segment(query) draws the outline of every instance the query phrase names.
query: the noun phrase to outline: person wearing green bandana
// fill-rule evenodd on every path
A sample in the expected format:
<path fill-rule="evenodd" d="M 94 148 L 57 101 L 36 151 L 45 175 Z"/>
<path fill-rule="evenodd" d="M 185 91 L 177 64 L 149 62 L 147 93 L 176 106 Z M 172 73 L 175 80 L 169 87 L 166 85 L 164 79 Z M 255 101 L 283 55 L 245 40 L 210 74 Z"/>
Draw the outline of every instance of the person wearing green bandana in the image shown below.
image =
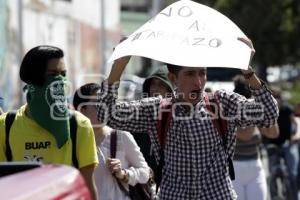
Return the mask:
<path fill-rule="evenodd" d="M 31 161 L 40 162 L 46 164 L 61 164 L 74 166 L 72 158 L 72 140 L 70 136 L 70 129 L 69 116 L 75 115 L 77 126 L 76 137 L 76 157 L 78 161 L 78 168 L 82 175 L 91 193 L 92 199 L 98 199 L 97 191 L 94 180 L 94 171 L 98 163 L 97 153 L 92 125 L 89 119 L 77 111 L 71 111 L 68 106 L 66 93 L 67 89 L 66 67 L 63 59 L 64 55 L 63 51 L 57 47 L 44 45 L 38 46 L 30 50 L 24 57 L 20 67 L 20 79 L 26 83 L 24 90 L 26 93 L 26 99 L 27 103 L 18 109 L 9 133 L 9 145 L 11 149 L 12 161 Z M 0 162 L 9 160 L 6 155 L 5 130 L 5 122 L 6 114 L 0 115 Z"/>

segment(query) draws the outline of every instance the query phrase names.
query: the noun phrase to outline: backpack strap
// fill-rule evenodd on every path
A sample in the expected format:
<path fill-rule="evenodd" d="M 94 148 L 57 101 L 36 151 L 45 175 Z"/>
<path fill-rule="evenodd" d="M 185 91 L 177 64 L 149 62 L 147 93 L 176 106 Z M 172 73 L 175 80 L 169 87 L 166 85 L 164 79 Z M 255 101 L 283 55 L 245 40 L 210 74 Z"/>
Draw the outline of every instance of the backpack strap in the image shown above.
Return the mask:
<path fill-rule="evenodd" d="M 116 158 L 117 144 L 117 130 L 113 130 L 111 134 L 110 143 L 110 150 L 111 158 Z M 126 196 L 130 197 L 130 194 L 129 193 L 122 184 L 119 179 L 115 177 L 115 181 L 116 180 L 118 185 L 121 190 Z"/>
<path fill-rule="evenodd" d="M 165 144 L 165 142 L 166 138 L 170 123 L 172 116 L 172 103 L 171 105 L 167 105 L 167 101 L 166 99 L 162 99 L 161 106 L 161 111 L 165 111 L 164 112 L 161 112 L 161 117 L 158 121 L 157 126 L 157 131 L 158 141 L 162 149 L 164 148 Z M 167 108 L 171 109 L 166 111 L 166 110 Z"/>
<path fill-rule="evenodd" d="M 12 161 L 12 154 L 10 145 L 9 140 L 10 130 L 15 118 L 16 114 L 15 112 L 8 112 L 5 119 L 5 129 L 6 137 L 5 142 L 6 148 L 5 155 L 6 153 L 6 158 L 8 162 Z"/>
<path fill-rule="evenodd" d="M 78 169 L 79 166 L 77 156 L 76 150 L 77 148 L 77 123 L 76 118 L 74 113 L 73 113 L 70 118 L 69 120 L 70 126 L 70 135 L 72 142 L 72 158 L 73 166 Z"/>
<path fill-rule="evenodd" d="M 72 160 L 74 167 L 78 168 L 79 167 L 78 162 L 76 151 L 77 141 L 77 122 L 74 114 L 72 114 L 69 121 L 70 125 L 70 134 L 72 142 Z M 8 112 L 5 119 L 5 129 L 6 137 L 5 141 L 6 147 L 6 157 L 8 162 L 12 161 L 12 154 L 10 144 L 9 142 L 10 130 L 15 118 L 16 114 L 15 112 Z"/>
<path fill-rule="evenodd" d="M 219 96 L 217 92 L 215 92 L 211 97 L 210 99 L 206 93 L 204 96 L 205 103 L 208 110 L 212 113 L 214 118 L 212 120 L 214 127 L 217 129 L 218 133 L 222 139 L 222 142 L 225 153 L 226 153 L 227 141 L 227 139 L 225 135 L 228 131 L 227 121 L 222 118 L 221 113 L 222 111 L 220 105 Z M 231 180 L 235 180 L 235 175 L 233 163 L 232 159 L 228 154 L 227 156 L 227 160 L 229 169 L 229 173 Z M 215 108 L 217 108 L 217 116 L 215 116 Z M 214 107 L 214 105 L 217 105 L 217 107 Z"/>
<path fill-rule="evenodd" d="M 162 171 L 165 164 L 164 161 L 164 152 L 165 142 L 169 128 L 172 116 L 172 114 L 173 104 L 169 105 L 167 105 L 167 101 L 166 99 L 162 99 L 161 106 L 161 111 L 165 111 L 161 113 L 161 119 L 158 120 L 157 127 L 157 133 L 158 141 L 160 145 L 160 159 L 158 165 L 155 172 L 153 173 L 155 174 L 154 179 L 156 183 L 156 194 L 158 191 L 158 189 L 160 186 L 162 178 Z M 169 108 L 169 110 L 165 110 L 168 108 Z M 170 101 L 173 102 L 173 100 Z"/>
<path fill-rule="evenodd" d="M 113 130 L 111 134 L 110 143 L 110 150 L 111 158 L 115 158 L 116 157 L 117 143 L 117 134 L 116 130 Z"/>

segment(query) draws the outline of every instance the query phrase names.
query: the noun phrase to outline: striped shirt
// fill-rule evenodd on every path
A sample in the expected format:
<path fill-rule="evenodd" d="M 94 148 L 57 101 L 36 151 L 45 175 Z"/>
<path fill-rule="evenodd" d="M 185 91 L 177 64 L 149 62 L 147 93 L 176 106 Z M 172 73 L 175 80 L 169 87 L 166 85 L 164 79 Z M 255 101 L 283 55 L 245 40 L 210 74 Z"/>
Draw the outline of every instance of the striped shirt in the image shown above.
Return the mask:
<path fill-rule="evenodd" d="M 261 143 L 261 139 L 260 135 L 256 134 L 249 140 L 245 141 L 237 139 L 236 144 L 236 146 L 234 156 L 234 160 L 242 161 L 245 160 L 249 160 L 258 159 L 259 157 L 259 144 Z"/>
<path fill-rule="evenodd" d="M 173 104 L 173 115 L 167 135 L 164 151 L 165 156 L 164 159 L 165 163 L 163 171 L 160 194 L 159 195 L 161 200 L 190 200 L 194 199 L 209 200 L 213 199 L 216 200 L 236 199 L 236 195 L 233 189 L 228 170 L 227 155 L 232 156 L 235 148 L 235 132 L 237 126 L 243 127 L 256 125 L 260 127 L 269 127 L 275 123 L 278 116 L 278 110 L 274 99 L 264 85 L 261 89 L 252 91 L 255 100 L 249 100 L 238 94 L 231 92 L 227 92 L 222 90 L 218 91 L 219 103 L 223 111 L 223 116 L 227 118 L 228 122 L 228 133 L 226 133 L 227 145 L 225 151 L 222 143 L 222 139 L 214 127 L 209 113 L 203 100 L 199 101 L 192 109 L 185 109 L 189 105 L 178 102 Z M 143 99 L 138 101 L 124 102 L 116 102 L 119 84 L 108 85 L 106 80 L 102 85 L 102 89 L 98 94 L 99 101 L 97 106 L 98 110 L 98 119 L 103 122 L 114 128 L 134 132 L 145 132 L 149 133 L 156 157 L 158 156 L 160 147 L 157 140 L 156 129 L 161 108 L 162 97 L 155 97 Z"/>

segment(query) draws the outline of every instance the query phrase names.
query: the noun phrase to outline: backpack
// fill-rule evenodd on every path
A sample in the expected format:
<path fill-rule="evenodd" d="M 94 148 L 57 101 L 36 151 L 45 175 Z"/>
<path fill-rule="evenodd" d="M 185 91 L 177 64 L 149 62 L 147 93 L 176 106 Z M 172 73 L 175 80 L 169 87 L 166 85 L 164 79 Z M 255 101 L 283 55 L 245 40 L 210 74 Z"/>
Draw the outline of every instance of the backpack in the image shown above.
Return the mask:
<path fill-rule="evenodd" d="M 173 105 L 171 100 L 171 104 L 167 105 L 166 99 L 163 99 L 162 104 L 161 103 L 162 111 L 166 109 L 171 111 L 167 112 L 162 112 L 161 119 L 162 120 L 158 120 L 157 128 L 157 132 L 158 140 L 160 147 L 159 154 L 160 152 L 160 158 L 157 169 L 155 172 L 156 191 L 158 191 L 158 189 L 160 185 L 162 177 L 162 171 L 164 164 L 164 149 L 166 137 L 166 135 L 168 131 L 172 116 L 172 107 Z M 218 133 L 222 139 L 223 143 L 222 142 L 224 150 L 226 150 L 227 142 L 227 140 L 225 136 L 225 133 L 227 133 L 227 121 L 221 118 L 220 115 L 220 110 L 219 101 L 217 93 L 215 93 L 209 96 L 206 94 L 204 95 L 204 99 L 207 110 L 211 112 L 212 113 L 214 113 L 214 106 L 210 105 L 215 102 L 217 106 L 218 104 L 218 117 L 213 119 L 213 124 L 216 129 L 217 129 Z M 235 180 L 235 174 L 232 159 L 228 154 L 227 161 L 228 161 L 229 173 L 231 180 Z"/>
<path fill-rule="evenodd" d="M 10 132 L 11 127 L 15 119 L 16 113 L 14 112 L 8 112 L 5 119 L 5 131 L 6 137 L 5 141 L 6 149 L 5 153 L 6 155 L 7 161 L 10 162 L 13 160 L 11 149 L 9 142 L 9 138 Z M 76 152 L 77 131 L 77 122 L 75 116 L 75 114 L 72 114 L 69 120 L 70 126 L 70 134 L 72 142 L 72 159 L 73 165 L 76 169 L 77 168 L 79 167 Z"/>

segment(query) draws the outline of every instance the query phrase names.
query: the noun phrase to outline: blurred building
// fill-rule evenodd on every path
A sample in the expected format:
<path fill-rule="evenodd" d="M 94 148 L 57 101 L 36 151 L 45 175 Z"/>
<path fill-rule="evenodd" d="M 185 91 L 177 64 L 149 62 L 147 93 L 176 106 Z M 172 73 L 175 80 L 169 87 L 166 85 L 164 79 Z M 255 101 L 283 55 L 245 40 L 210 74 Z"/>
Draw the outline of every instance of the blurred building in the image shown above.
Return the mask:
<path fill-rule="evenodd" d="M 289 65 L 285 65 L 283 66 L 276 66 L 268 67 L 267 70 L 267 81 L 271 83 L 285 82 L 288 81 L 293 82 L 291 81 L 299 80 L 300 76 L 300 68 L 296 66 Z"/>
<path fill-rule="evenodd" d="M 21 59 L 28 50 L 38 45 L 53 45 L 62 48 L 65 52 L 65 60 L 68 70 L 68 75 L 72 84 L 72 91 L 82 84 L 88 82 L 95 81 L 100 82 L 100 77 L 104 77 L 108 67 L 106 61 L 111 53 L 114 46 L 118 43 L 120 36 L 120 0 L 87 0 L 83 1 L 79 0 L 0 0 L 0 39 L 1 43 L 0 52 L 0 91 L 4 98 L 6 111 L 9 108 L 17 108 L 24 100 L 18 73 Z"/>
<path fill-rule="evenodd" d="M 165 6 L 165 0 L 121 0 L 121 26 L 122 34 L 127 36 L 131 34 L 150 19 L 153 16 L 159 13 Z M 151 59 L 134 56 L 131 59 L 126 69 L 127 76 L 123 76 L 124 84 L 123 82 L 120 95 L 120 99 L 125 99 L 127 100 L 140 98 L 141 96 L 142 84 L 145 77 L 149 76 L 155 67 L 161 65 L 161 63 L 151 60 Z"/>
<path fill-rule="evenodd" d="M 148 12 L 148 11 L 152 4 L 152 1 L 148 0 L 122 0 L 121 4 L 122 6 L 122 10 L 140 11 L 144 12 Z"/>
<path fill-rule="evenodd" d="M 121 35 L 129 35 L 146 22 L 154 15 L 158 13 L 164 6 L 165 1 L 161 0 L 65 0 L 0 0 L 0 92 L 4 99 L 4 110 L 15 109 L 25 102 L 24 94 L 22 90 L 23 84 L 19 79 L 19 68 L 21 60 L 26 52 L 30 49 L 38 45 L 53 45 L 62 48 L 65 52 L 65 61 L 68 69 L 68 73 L 71 83 L 70 97 L 78 86 L 88 82 L 101 82 L 107 75 L 110 70 L 111 64 L 106 62 L 111 54 L 114 46 L 118 44 Z M 153 70 L 151 66 L 160 65 L 150 60 L 134 56 L 126 69 L 126 73 L 146 77 Z M 140 85 L 140 81 L 139 77 L 129 76 L 123 76 L 128 81 Z M 131 77 L 129 81 L 127 77 Z M 134 88 L 130 86 L 127 88 Z"/>
<path fill-rule="evenodd" d="M 8 31 L 10 27 L 10 25 L 9 21 L 13 20 L 9 17 L 10 10 L 9 6 L 9 2 L 6 0 L 0 0 L 0 55 L 0 95 L 4 98 L 3 105 L 3 109 L 5 110 L 9 102 L 14 102 L 13 95 L 14 95 L 13 84 L 12 84 L 15 80 L 12 75 L 15 70 L 15 69 L 11 61 L 12 61 L 17 58 L 13 58 L 9 57 L 9 53 L 12 47 L 13 47 L 10 43 L 10 42 L 9 38 L 12 37 L 12 33 Z M 8 101 L 8 97 L 10 97 L 9 101 Z"/>

